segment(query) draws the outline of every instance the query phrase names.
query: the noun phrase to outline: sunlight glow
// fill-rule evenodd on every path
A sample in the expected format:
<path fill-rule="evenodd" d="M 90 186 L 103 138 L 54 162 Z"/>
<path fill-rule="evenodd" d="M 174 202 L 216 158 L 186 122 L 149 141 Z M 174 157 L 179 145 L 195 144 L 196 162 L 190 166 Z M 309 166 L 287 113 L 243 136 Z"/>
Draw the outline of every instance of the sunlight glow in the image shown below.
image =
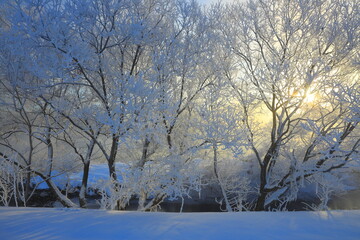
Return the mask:
<path fill-rule="evenodd" d="M 306 104 L 313 103 L 316 99 L 316 94 L 314 93 L 307 93 L 304 99 L 304 103 L 308 103 Z"/>
<path fill-rule="evenodd" d="M 316 100 L 318 95 L 317 94 L 314 90 L 310 88 L 311 89 L 309 89 L 305 91 L 295 91 L 292 95 L 292 97 L 298 98 L 302 99 L 303 97 L 303 103 L 308 104 L 313 104 Z"/>

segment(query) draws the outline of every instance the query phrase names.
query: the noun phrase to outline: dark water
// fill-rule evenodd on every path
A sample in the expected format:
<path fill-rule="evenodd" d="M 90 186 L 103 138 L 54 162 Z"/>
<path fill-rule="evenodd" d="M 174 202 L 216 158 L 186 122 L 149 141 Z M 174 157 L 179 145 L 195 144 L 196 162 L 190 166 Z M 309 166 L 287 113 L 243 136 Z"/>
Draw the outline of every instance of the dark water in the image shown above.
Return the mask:
<path fill-rule="evenodd" d="M 159 207 L 158 211 L 163 212 L 180 212 L 182 206 L 182 212 L 221 212 L 220 204 L 214 201 L 209 200 L 199 201 L 195 201 L 191 199 L 187 199 L 186 201 L 185 199 L 183 206 L 182 205 L 181 201 L 164 201 L 164 202 L 160 204 L 160 209 Z M 138 206 L 138 201 L 136 200 L 131 200 L 129 204 L 126 208 L 126 210 L 133 211 L 133 210 L 137 210 Z"/>
<path fill-rule="evenodd" d="M 161 204 L 159 211 L 166 212 L 180 212 L 181 208 L 183 212 L 221 212 L 224 207 L 211 199 L 202 200 L 198 199 L 185 199 L 183 207 L 181 201 L 166 201 Z M 333 196 L 328 205 L 329 208 L 335 210 L 341 210 L 360 209 L 360 190 L 354 190 L 338 196 Z M 33 196 L 26 206 L 31 207 L 62 207 L 56 200 L 56 197 L 48 190 L 37 191 Z M 287 209 L 291 211 L 298 211 L 309 210 L 308 205 L 318 204 L 320 200 L 313 198 L 309 198 L 305 200 L 299 199 L 296 201 L 292 202 L 287 205 Z M 99 200 L 99 196 L 89 196 L 88 201 L 88 208 L 98 208 L 100 207 L 97 201 Z M 135 198 L 130 203 L 126 210 L 137 210 L 138 202 Z M 74 193 L 73 196 L 69 196 L 77 203 L 77 193 Z M 10 205 L 15 206 L 14 201 Z"/>
<path fill-rule="evenodd" d="M 183 207 L 182 212 L 219 212 L 221 211 L 220 206 L 218 203 L 214 202 L 215 203 L 192 203 L 184 204 Z M 161 211 L 170 212 L 180 212 L 181 206 L 183 204 L 179 203 L 165 202 L 161 204 Z"/>
<path fill-rule="evenodd" d="M 352 190 L 354 191 L 350 191 L 345 194 L 337 196 L 335 196 L 329 201 L 329 205 L 328 203 L 330 209 L 345 210 L 351 210 L 360 209 L 360 190 Z"/>

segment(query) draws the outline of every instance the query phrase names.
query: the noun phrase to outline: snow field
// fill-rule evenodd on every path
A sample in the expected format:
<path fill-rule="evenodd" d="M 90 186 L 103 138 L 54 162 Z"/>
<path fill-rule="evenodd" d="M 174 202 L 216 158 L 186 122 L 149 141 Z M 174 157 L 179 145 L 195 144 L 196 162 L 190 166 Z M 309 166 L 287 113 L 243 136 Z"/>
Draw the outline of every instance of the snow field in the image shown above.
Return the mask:
<path fill-rule="evenodd" d="M 36 240 L 44 239 L 48 240 L 55 239 L 105 239 L 109 240 L 113 239 L 160 240 L 164 239 L 178 240 L 195 239 L 199 240 L 226 239 L 254 239 L 258 240 L 267 239 L 299 239 L 303 240 L 310 239 L 323 240 L 335 239 L 344 240 L 351 239 L 356 240 L 360 239 L 360 210 L 348 211 L 308 212 L 251 212 L 229 213 L 160 213 L 126 212 L 98 210 L 37 208 L 12 208 L 0 207 L 0 239 L 7 240 L 29 239 Z"/>

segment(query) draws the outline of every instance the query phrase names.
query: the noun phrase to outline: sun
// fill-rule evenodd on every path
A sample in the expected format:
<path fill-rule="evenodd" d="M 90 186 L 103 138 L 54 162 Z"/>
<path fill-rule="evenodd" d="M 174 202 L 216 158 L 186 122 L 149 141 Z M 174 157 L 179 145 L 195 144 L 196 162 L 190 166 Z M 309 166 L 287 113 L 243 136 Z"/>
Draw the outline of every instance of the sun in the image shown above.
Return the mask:
<path fill-rule="evenodd" d="M 306 89 L 308 90 L 303 91 L 305 90 L 301 91 L 295 90 L 291 96 L 298 99 L 301 99 L 302 102 L 306 104 L 310 104 L 315 102 L 317 98 L 317 94 L 311 89 Z"/>
<path fill-rule="evenodd" d="M 316 99 L 316 94 L 314 93 L 310 93 L 310 92 L 306 94 L 304 99 L 304 103 L 311 104 L 309 103 L 314 103 Z"/>

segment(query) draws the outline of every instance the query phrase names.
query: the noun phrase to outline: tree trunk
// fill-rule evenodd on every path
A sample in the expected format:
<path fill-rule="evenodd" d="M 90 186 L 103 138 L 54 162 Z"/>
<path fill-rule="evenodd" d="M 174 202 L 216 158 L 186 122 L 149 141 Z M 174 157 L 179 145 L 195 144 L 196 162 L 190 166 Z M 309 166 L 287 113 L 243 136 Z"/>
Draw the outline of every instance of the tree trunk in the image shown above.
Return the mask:
<path fill-rule="evenodd" d="M 213 148 L 214 156 L 213 163 L 214 173 L 216 178 L 219 183 L 222 193 L 226 205 L 226 209 L 228 212 L 232 212 L 232 209 L 230 204 L 228 198 L 226 191 L 224 188 L 223 184 L 219 176 L 218 171 L 218 167 L 217 150 L 217 146 L 215 141 L 213 144 Z"/>
<path fill-rule="evenodd" d="M 150 142 L 148 139 L 148 137 L 145 137 L 145 141 L 144 141 L 142 154 L 139 164 L 138 162 L 138 166 L 143 172 L 143 168 L 145 164 L 147 161 L 148 154 L 148 150 L 150 143 Z M 147 197 L 147 193 L 145 189 L 143 188 L 142 188 L 140 193 L 138 205 L 138 210 L 141 211 L 144 209 Z"/>
<path fill-rule="evenodd" d="M 48 178 L 43 175 L 40 175 L 41 178 L 46 182 L 49 187 L 53 192 L 56 196 L 57 198 L 64 207 L 69 207 L 67 208 L 75 207 L 75 208 L 79 206 L 77 205 L 71 201 L 71 200 L 61 193 L 61 192 L 52 180 L 51 178 Z"/>
<path fill-rule="evenodd" d="M 145 190 L 143 188 L 140 193 L 138 205 L 138 209 L 136 210 L 141 211 L 143 211 L 145 209 L 145 205 L 147 198 L 147 194 Z"/>
<path fill-rule="evenodd" d="M 117 177 L 115 165 L 115 161 L 117 153 L 119 142 L 118 144 L 119 138 L 119 136 L 117 136 L 113 135 L 112 142 L 112 144 L 110 154 L 108 161 L 108 165 L 110 178 L 112 178 L 112 180 L 117 181 Z"/>
<path fill-rule="evenodd" d="M 172 132 L 168 131 L 167 136 L 167 140 L 168 146 L 171 151 L 172 148 L 172 142 L 171 133 Z"/>
<path fill-rule="evenodd" d="M 267 194 L 267 192 L 265 192 L 266 180 L 266 165 L 262 165 L 261 167 L 260 176 L 260 184 L 259 195 L 256 203 L 255 210 L 256 211 L 264 211 L 265 209 L 265 201 Z"/>
<path fill-rule="evenodd" d="M 91 156 L 95 145 L 95 141 L 93 140 L 92 139 L 89 145 L 88 144 L 88 149 L 84 163 L 83 174 L 82 183 L 79 196 L 80 205 L 82 208 L 86 208 L 86 195 L 87 187 L 89 172 Z"/>
<path fill-rule="evenodd" d="M 26 202 L 30 199 L 30 195 L 31 185 L 30 187 L 31 182 L 31 178 L 30 165 L 27 167 L 26 180 L 25 190 L 25 194 L 24 201 L 25 199 L 24 205 L 26 205 Z"/>
<path fill-rule="evenodd" d="M 258 211 L 264 211 L 265 209 L 265 201 L 268 194 L 269 193 L 266 188 L 268 174 L 271 174 L 273 166 L 274 166 L 275 162 L 274 157 L 275 159 L 278 154 L 278 150 L 281 140 L 280 142 L 281 138 L 276 140 L 272 140 L 273 142 L 267 152 L 260 166 L 261 171 L 260 172 L 260 183 L 259 196 L 256 203 L 255 210 Z"/>
<path fill-rule="evenodd" d="M 32 134 L 32 130 L 31 126 L 28 126 L 29 134 L 28 139 L 29 137 L 29 147 L 30 147 L 28 156 L 27 169 L 26 167 L 27 174 L 26 178 L 25 195 L 25 201 L 24 205 L 29 200 L 30 196 L 30 192 L 31 186 L 30 187 L 31 181 L 31 169 L 33 150 L 34 150 L 33 143 Z"/>
<path fill-rule="evenodd" d="M 84 163 L 83 174 L 82 180 L 82 184 L 80 189 L 79 198 L 80 206 L 81 208 L 85 208 L 87 207 L 86 196 L 87 187 L 89 172 L 90 165 L 90 161 L 88 161 Z"/>
<path fill-rule="evenodd" d="M 262 192 L 260 192 L 260 194 L 257 200 L 255 208 L 255 211 L 264 211 L 265 209 L 265 202 L 267 194 L 268 193 Z"/>
<path fill-rule="evenodd" d="M 152 199 L 142 210 L 143 211 L 152 211 L 156 210 L 159 206 L 164 200 L 166 196 L 166 194 L 160 193 L 161 194 L 157 194 L 157 196 Z"/>

